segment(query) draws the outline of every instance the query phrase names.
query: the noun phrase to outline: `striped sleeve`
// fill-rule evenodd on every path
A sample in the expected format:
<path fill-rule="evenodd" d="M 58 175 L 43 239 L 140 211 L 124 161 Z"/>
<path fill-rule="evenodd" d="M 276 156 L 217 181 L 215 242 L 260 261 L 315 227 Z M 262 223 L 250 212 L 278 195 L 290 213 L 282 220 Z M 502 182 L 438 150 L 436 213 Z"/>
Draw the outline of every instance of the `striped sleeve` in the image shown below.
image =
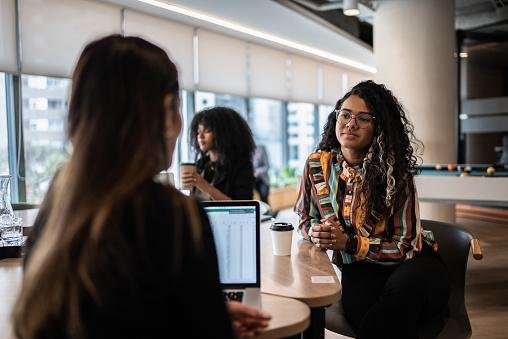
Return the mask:
<path fill-rule="evenodd" d="M 399 200 L 401 202 L 398 209 L 388 218 L 385 231 L 389 230 L 389 239 L 382 239 L 378 237 L 359 237 L 358 243 L 367 245 L 367 249 L 362 246 L 358 246 L 366 260 L 387 264 L 399 262 L 413 257 L 416 251 L 421 250 L 421 243 L 420 239 L 422 231 L 420 223 L 418 200 L 413 184 L 407 185 L 405 190 Z"/>
<path fill-rule="evenodd" d="M 315 195 L 313 194 L 309 160 L 308 159 L 305 165 L 300 187 L 298 198 L 293 209 L 299 215 L 300 219 L 298 228 L 298 232 L 302 238 L 309 239 L 309 232 L 312 225 L 319 224 L 321 218 Z"/>

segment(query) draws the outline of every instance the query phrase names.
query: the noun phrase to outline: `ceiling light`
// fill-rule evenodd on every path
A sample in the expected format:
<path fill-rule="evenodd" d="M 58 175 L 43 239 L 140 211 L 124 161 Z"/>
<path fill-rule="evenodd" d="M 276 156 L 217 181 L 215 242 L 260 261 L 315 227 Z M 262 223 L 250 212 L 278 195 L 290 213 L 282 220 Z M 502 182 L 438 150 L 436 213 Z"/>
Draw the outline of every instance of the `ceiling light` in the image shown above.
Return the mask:
<path fill-rule="evenodd" d="M 359 15 L 360 12 L 358 8 L 358 0 L 344 0 L 343 5 L 343 14 L 347 16 L 355 16 Z"/>
<path fill-rule="evenodd" d="M 376 68 L 332 53 L 328 52 L 306 45 L 254 29 L 229 21 L 202 13 L 186 8 L 163 2 L 159 0 L 136 0 L 139 2 L 143 3 L 173 12 L 217 25 L 234 31 L 239 32 L 255 37 L 276 43 L 277 44 L 288 47 L 308 53 L 342 64 L 371 73 L 376 73 Z"/>

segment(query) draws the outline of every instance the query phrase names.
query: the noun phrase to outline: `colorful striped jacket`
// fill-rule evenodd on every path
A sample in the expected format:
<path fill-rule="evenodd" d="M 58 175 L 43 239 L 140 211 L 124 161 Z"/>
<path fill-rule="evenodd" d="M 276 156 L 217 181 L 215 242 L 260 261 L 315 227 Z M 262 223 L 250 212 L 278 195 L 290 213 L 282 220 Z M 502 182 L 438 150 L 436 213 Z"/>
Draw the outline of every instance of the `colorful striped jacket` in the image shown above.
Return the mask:
<path fill-rule="evenodd" d="M 361 200 L 363 196 L 360 192 L 361 174 L 351 178 L 341 175 L 347 165 L 338 151 L 327 152 L 319 151 L 310 155 L 306 163 L 299 194 L 294 210 L 300 217 L 299 232 L 302 237 L 307 239 L 311 226 L 321 223 L 321 219 L 331 218 L 342 225 L 348 236 L 346 249 L 334 252 L 334 260 L 339 266 L 361 260 L 387 265 L 392 265 L 413 257 L 416 253 L 422 250 L 422 240 L 437 249 L 432 233 L 422 229 L 420 222 L 418 197 L 413 183 L 405 188 L 405 192 L 400 192 L 392 214 L 388 217 L 382 219 L 374 225 L 370 225 L 361 207 Z M 347 186 L 349 197 L 345 194 Z"/>

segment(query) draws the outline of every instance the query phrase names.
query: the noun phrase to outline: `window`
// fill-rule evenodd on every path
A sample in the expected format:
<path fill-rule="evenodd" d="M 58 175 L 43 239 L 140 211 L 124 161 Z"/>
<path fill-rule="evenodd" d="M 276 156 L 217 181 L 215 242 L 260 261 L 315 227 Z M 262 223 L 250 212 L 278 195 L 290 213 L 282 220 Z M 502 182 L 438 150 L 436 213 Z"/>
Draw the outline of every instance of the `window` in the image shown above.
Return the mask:
<path fill-rule="evenodd" d="M 209 92 L 205 92 L 195 91 L 195 107 L 196 113 L 206 108 L 210 108 L 216 106 L 223 106 L 231 108 L 238 112 L 243 118 L 247 120 L 247 112 L 246 101 L 243 97 L 224 94 L 218 94 Z"/>
<path fill-rule="evenodd" d="M 5 73 L 0 73 L 0 175 L 9 174 L 8 151 L 8 144 L 7 121 L 7 108 L 6 85 L 6 80 Z"/>
<path fill-rule="evenodd" d="M 182 126 L 180 134 L 173 154 L 172 165 L 166 170 L 173 174 L 174 184 L 175 182 L 175 187 L 179 187 L 179 182 L 180 178 L 179 173 L 179 162 L 185 162 L 192 161 L 193 158 L 189 158 L 189 149 L 190 147 L 188 141 L 188 127 L 190 123 L 189 118 L 189 92 L 183 89 L 180 94 L 180 114 L 182 121 Z"/>
<path fill-rule="evenodd" d="M 69 91 L 71 83 L 70 79 L 52 78 L 41 76 L 22 75 L 23 131 L 24 135 L 26 200 L 31 203 L 40 203 L 56 170 L 64 162 L 68 155 L 66 148 L 67 142 L 65 131 Z"/>
<path fill-rule="evenodd" d="M 321 133 L 322 135 L 324 129 L 324 125 L 326 124 L 329 114 L 334 110 L 334 106 L 328 105 L 319 105 L 318 108 L 318 125 L 317 136 L 318 143 L 320 139 L 321 141 Z"/>
<path fill-rule="evenodd" d="M 181 105 L 180 109 L 182 120 L 182 127 L 179 144 L 180 156 L 179 161 L 184 162 L 189 162 L 194 161 L 194 154 L 189 143 L 190 124 L 192 120 L 194 114 L 193 107 L 193 93 L 182 89 L 181 98 Z"/>
<path fill-rule="evenodd" d="M 303 169 L 306 160 L 308 156 L 316 147 L 316 138 L 315 133 L 316 129 L 315 124 L 315 105 L 308 103 L 288 103 L 287 107 L 288 111 L 287 121 L 288 127 L 287 126 L 288 135 L 289 157 L 288 166 L 292 169 L 299 171 Z"/>
<path fill-rule="evenodd" d="M 271 176 L 273 178 L 273 172 L 282 169 L 284 165 L 284 144 L 285 136 L 283 124 L 283 102 L 275 100 L 254 98 L 249 100 L 249 105 L 250 109 L 249 116 L 249 124 L 252 130 L 256 144 L 265 146 L 269 160 Z"/>

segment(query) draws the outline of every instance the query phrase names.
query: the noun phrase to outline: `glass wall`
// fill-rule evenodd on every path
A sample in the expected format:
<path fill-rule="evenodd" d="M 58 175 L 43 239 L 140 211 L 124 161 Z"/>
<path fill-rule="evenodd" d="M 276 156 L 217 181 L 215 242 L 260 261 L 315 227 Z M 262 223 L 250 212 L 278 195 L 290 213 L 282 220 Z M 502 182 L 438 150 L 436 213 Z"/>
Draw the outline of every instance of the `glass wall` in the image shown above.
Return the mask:
<path fill-rule="evenodd" d="M 321 135 L 324 129 L 324 125 L 326 124 L 329 114 L 334 110 L 334 106 L 330 105 L 319 105 L 318 108 L 318 126 L 317 135 L 318 135 L 317 139 L 318 143 L 321 138 Z"/>
<path fill-rule="evenodd" d="M 219 105 L 234 108 L 248 121 L 257 144 L 265 146 L 269 156 L 271 181 L 274 186 L 283 187 L 291 183 L 302 170 L 307 157 L 315 148 L 329 113 L 333 110 L 333 106 L 320 105 L 298 102 L 291 102 L 262 98 L 250 98 L 207 92 L 194 92 L 182 91 L 181 98 L 182 131 L 173 159 L 173 164 L 168 170 L 174 173 L 176 184 L 179 179 L 178 164 L 183 161 L 194 161 L 194 155 L 190 148 L 188 136 L 190 122 L 196 111 Z M 25 172 L 20 173 L 20 179 L 25 180 L 26 192 L 26 201 L 30 203 L 40 203 L 56 170 L 68 157 L 70 146 L 66 136 L 66 121 L 71 80 L 63 78 L 55 78 L 42 76 L 22 75 L 20 79 L 22 86 L 22 123 L 24 151 L 20 158 L 24 161 Z M 9 158 L 6 94 L 13 83 L 6 83 L 6 75 L 0 72 L 0 174 L 9 173 Z"/>
<path fill-rule="evenodd" d="M 257 145 L 264 145 L 267 151 L 271 172 L 281 170 L 284 166 L 284 140 L 286 139 L 284 125 L 283 102 L 276 100 L 254 98 L 249 100 L 249 124 L 252 130 Z"/>
<path fill-rule="evenodd" d="M 39 76 L 21 75 L 22 89 L 23 137 L 24 135 L 26 197 L 28 203 L 40 203 L 55 172 L 67 157 L 66 120 L 68 104 L 68 97 L 71 83 L 70 79 Z"/>
<path fill-rule="evenodd" d="M 309 154 L 316 148 L 316 142 L 315 111 L 315 105 L 308 103 L 288 103 L 287 108 L 288 113 L 287 117 L 288 145 L 288 164 L 289 168 L 301 171 Z"/>
<path fill-rule="evenodd" d="M 192 119 L 194 115 L 194 93 L 182 89 L 181 98 L 181 106 L 182 126 L 182 130 L 180 136 L 179 144 L 180 154 L 179 161 L 184 162 L 193 162 L 195 157 L 189 142 L 189 130 Z"/>
<path fill-rule="evenodd" d="M 6 85 L 6 80 L 5 73 L 0 73 L 0 175 L 9 174 L 8 149 L 8 144 L 7 121 L 7 108 Z"/>
<path fill-rule="evenodd" d="M 181 90 L 180 97 L 180 114 L 182 121 L 182 125 L 179 138 L 173 154 L 172 165 L 166 170 L 173 174 L 174 183 L 176 187 L 178 187 L 180 178 L 179 175 L 179 162 L 188 162 L 189 160 L 190 149 L 188 141 L 188 127 L 190 123 L 189 118 L 189 99 L 189 92 L 185 90 Z"/>
<path fill-rule="evenodd" d="M 247 112 L 246 101 L 243 97 L 225 94 L 220 94 L 208 92 L 195 91 L 195 111 L 198 112 L 205 108 L 217 106 L 223 106 L 231 108 L 237 111 L 243 118 L 247 120 Z"/>

